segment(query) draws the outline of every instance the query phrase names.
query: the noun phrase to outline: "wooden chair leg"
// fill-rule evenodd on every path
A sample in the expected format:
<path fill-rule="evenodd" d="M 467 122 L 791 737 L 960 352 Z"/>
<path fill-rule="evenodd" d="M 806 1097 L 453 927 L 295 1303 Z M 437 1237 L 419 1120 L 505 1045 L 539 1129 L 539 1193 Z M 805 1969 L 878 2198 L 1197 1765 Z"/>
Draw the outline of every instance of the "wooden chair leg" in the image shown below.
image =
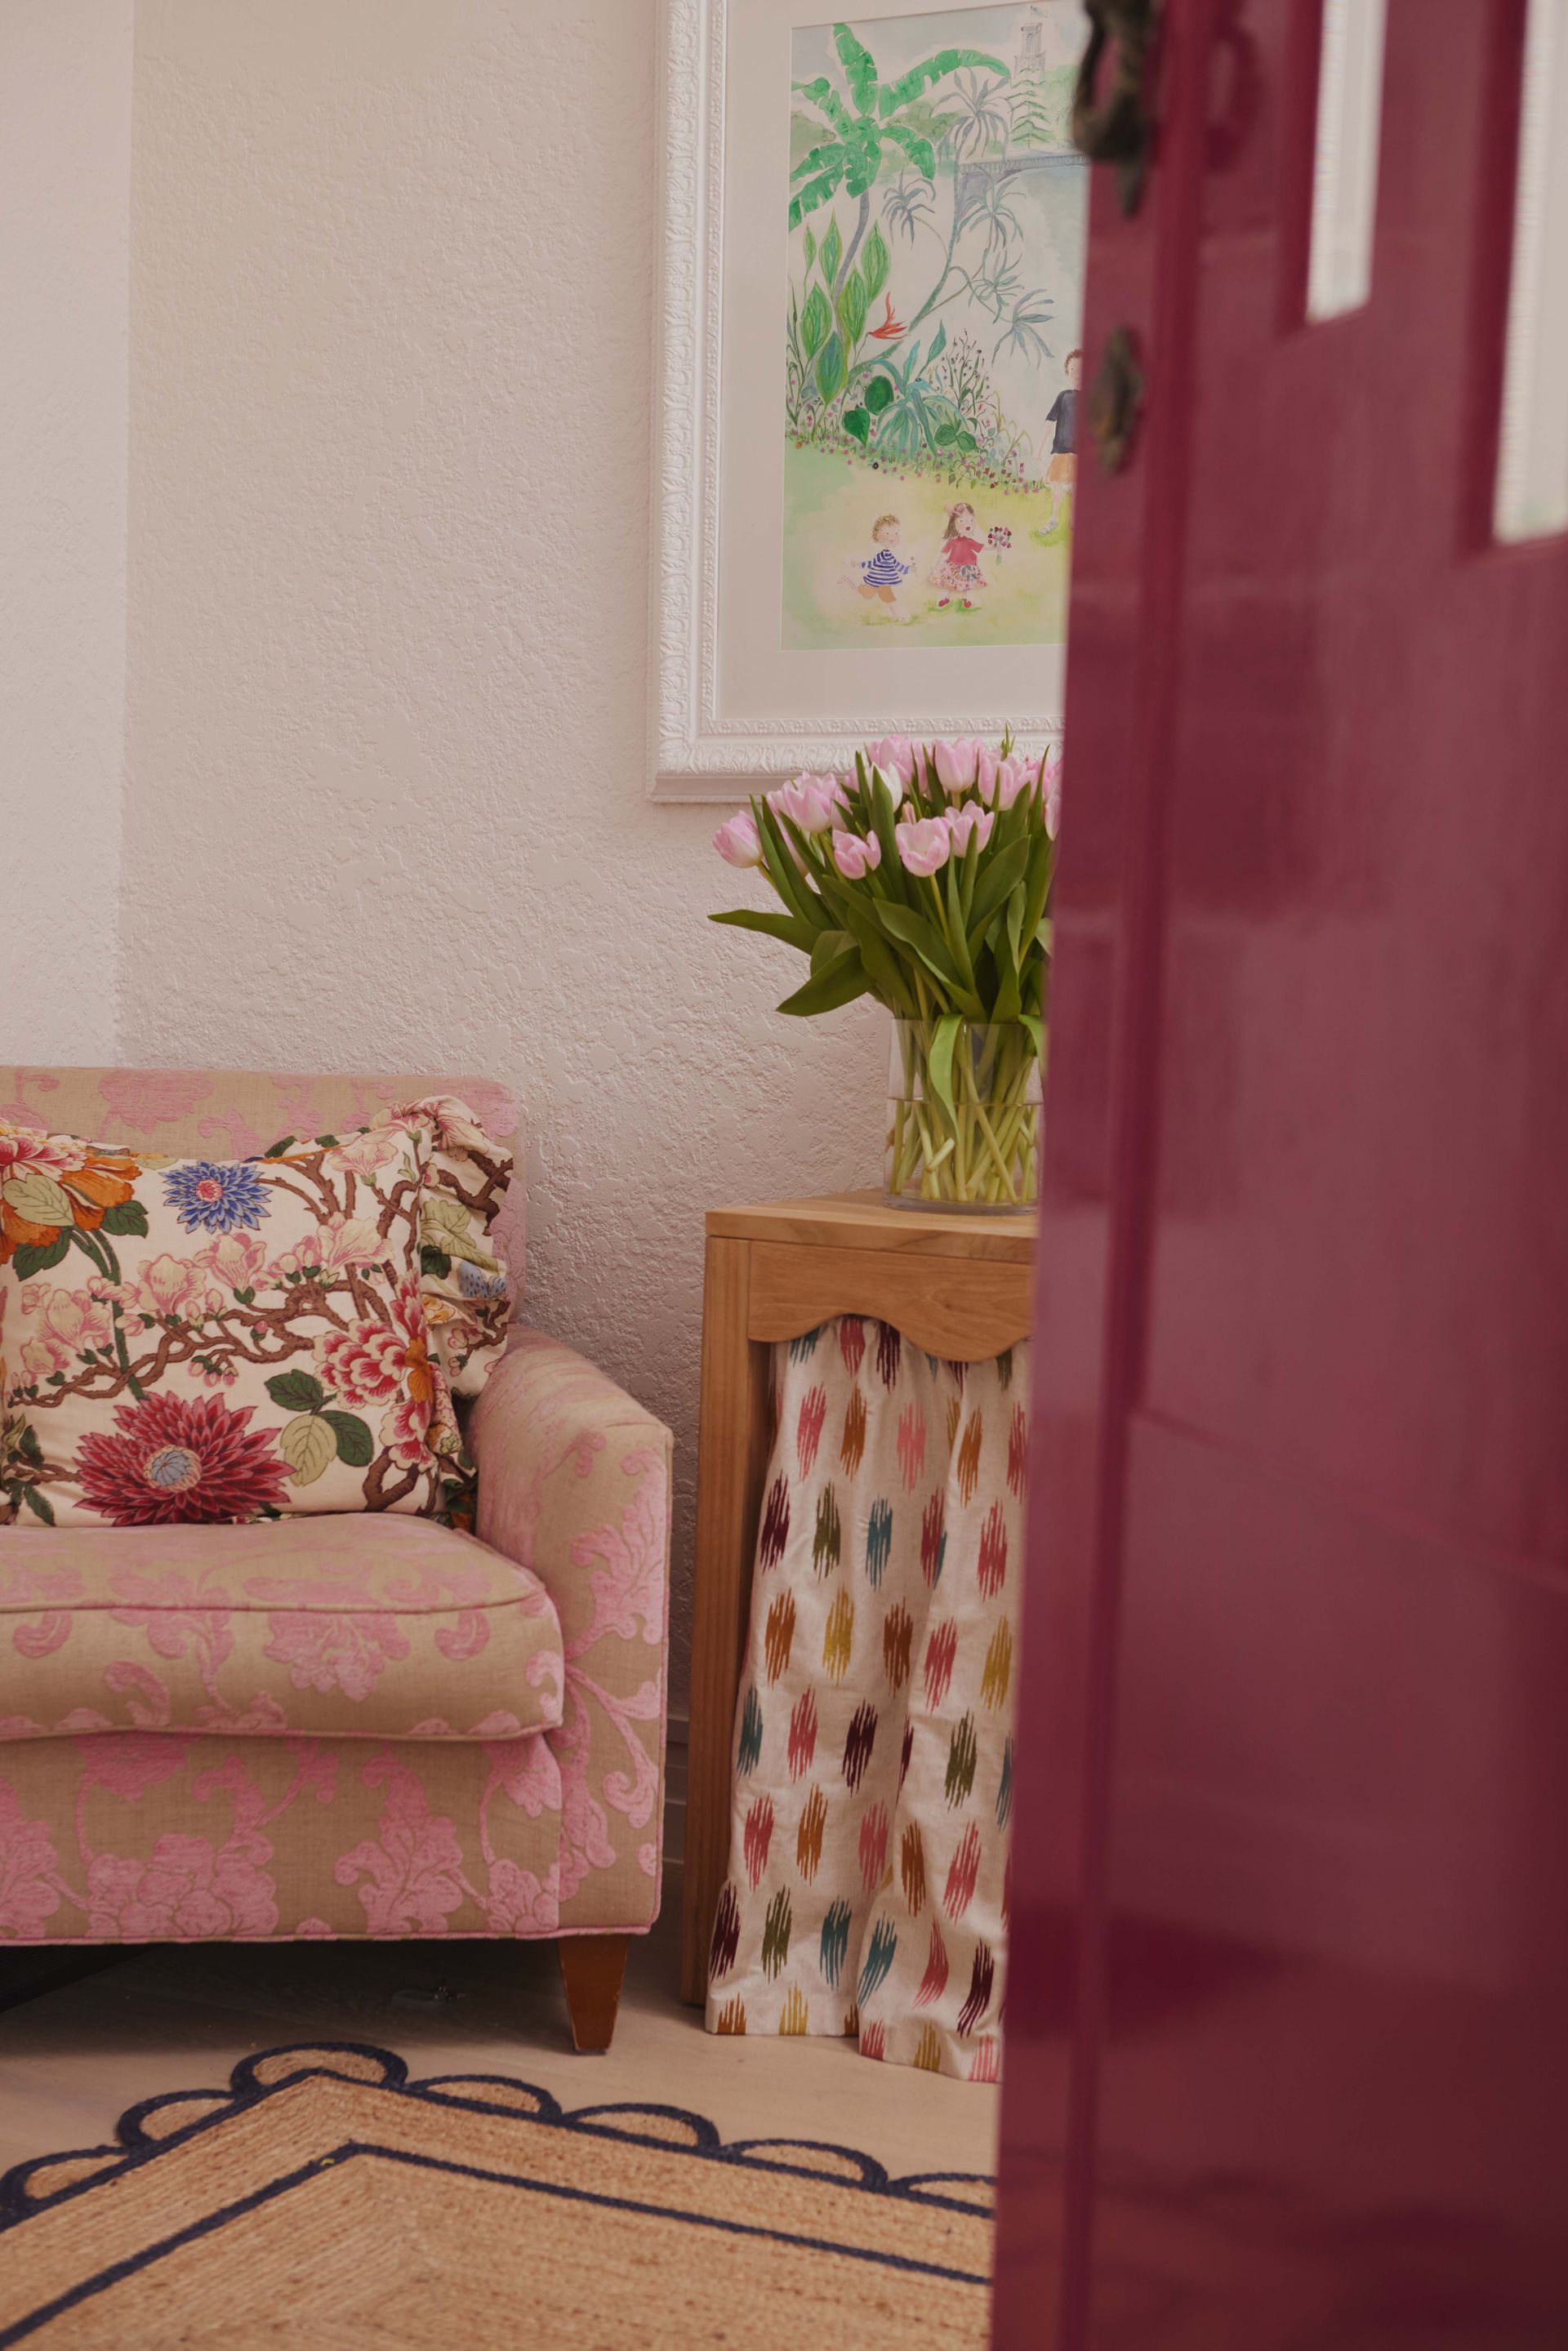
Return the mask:
<path fill-rule="evenodd" d="M 624 1934 L 564 1938 L 557 1944 L 575 2048 L 580 2053 L 601 2053 L 609 2050 L 613 2035 L 630 1938 Z"/>

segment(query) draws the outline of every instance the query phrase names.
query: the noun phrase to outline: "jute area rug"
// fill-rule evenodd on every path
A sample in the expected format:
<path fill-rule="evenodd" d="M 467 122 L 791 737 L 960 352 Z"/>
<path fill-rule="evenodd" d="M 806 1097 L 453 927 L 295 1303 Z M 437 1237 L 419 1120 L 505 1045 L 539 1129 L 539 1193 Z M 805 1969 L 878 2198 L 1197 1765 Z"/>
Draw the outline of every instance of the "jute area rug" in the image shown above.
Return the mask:
<path fill-rule="evenodd" d="M 182 2091 L 141 2103 L 120 2119 L 117 2143 L 19 2166 L 0 2182 L 0 2347 L 21 2343 L 43 2351 L 173 2351 L 173 2346 L 306 2345 L 313 2351 L 379 2351 L 409 2345 L 503 2351 L 982 2351 L 988 2334 L 992 2183 L 966 2174 L 893 2179 L 873 2159 L 835 2147 L 779 2140 L 725 2144 L 704 2118 L 668 2105 L 601 2105 L 566 2114 L 545 2091 L 497 2075 L 442 2076 L 412 2083 L 399 2057 L 367 2044 L 316 2044 L 274 2050 L 241 2063 L 225 2091 Z"/>

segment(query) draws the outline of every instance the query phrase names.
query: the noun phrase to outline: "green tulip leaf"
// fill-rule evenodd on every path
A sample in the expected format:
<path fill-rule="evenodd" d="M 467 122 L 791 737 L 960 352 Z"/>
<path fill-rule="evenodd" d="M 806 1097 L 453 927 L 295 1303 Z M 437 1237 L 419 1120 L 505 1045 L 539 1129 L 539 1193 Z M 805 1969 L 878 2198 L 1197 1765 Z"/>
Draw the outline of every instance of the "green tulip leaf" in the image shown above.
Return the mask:
<path fill-rule="evenodd" d="M 944 1015 L 936 1023 L 932 1044 L 926 1059 L 926 1077 L 929 1087 L 951 1116 L 956 1116 L 953 1085 L 953 1062 L 960 1025 L 958 1015 Z"/>
<path fill-rule="evenodd" d="M 802 952 L 811 953 L 814 934 L 794 914 L 747 909 L 737 909 L 711 914 L 709 919 L 716 924 L 742 928 L 777 938 Z"/>
<path fill-rule="evenodd" d="M 836 956 L 800 988 L 777 1007 L 780 1012 L 797 1017 L 813 1017 L 841 1006 L 866 993 L 870 985 L 856 947 Z"/>

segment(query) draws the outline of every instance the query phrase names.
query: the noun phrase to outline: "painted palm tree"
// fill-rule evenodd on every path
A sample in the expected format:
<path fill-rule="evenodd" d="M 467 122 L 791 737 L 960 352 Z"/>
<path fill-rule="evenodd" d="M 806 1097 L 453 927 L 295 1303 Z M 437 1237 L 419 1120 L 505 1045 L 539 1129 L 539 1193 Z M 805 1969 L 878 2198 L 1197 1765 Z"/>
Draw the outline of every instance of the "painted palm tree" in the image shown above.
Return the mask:
<path fill-rule="evenodd" d="M 947 139 L 956 162 L 961 164 L 993 145 L 1005 152 L 1011 127 L 1011 111 L 998 94 L 1000 87 L 971 71 L 960 73 L 942 119 L 947 126 Z"/>
<path fill-rule="evenodd" d="M 883 82 L 872 54 L 843 22 L 834 26 L 834 45 L 843 71 L 845 89 L 841 92 L 826 74 L 793 89 L 821 117 L 825 134 L 791 173 L 798 187 L 789 207 L 789 223 L 791 231 L 814 209 L 834 198 L 841 188 L 859 204 L 856 225 L 840 258 L 833 291 L 847 278 L 869 225 L 871 194 L 888 148 L 897 151 L 928 182 L 936 180 L 936 147 L 909 111 L 926 90 L 967 68 L 983 69 L 1008 79 L 1009 69 L 1001 60 L 977 49 L 949 48 L 934 53 L 892 82 Z"/>

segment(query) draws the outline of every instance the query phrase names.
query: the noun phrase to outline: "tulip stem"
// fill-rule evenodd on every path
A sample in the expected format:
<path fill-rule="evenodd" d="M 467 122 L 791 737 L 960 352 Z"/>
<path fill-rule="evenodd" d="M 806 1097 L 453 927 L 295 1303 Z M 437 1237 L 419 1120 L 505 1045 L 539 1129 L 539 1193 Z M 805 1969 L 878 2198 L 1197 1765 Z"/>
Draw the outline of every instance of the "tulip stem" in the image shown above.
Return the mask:
<path fill-rule="evenodd" d="M 962 1023 L 951 1063 L 951 1106 L 930 1082 L 929 1061 L 940 1018 L 927 1010 L 925 1019 L 895 1023 L 895 1057 L 890 1092 L 886 1186 L 890 1198 L 915 1198 L 939 1206 L 1015 1208 L 1031 1207 L 1038 1197 L 1040 1110 L 1039 1061 L 1032 1034 L 1022 1023 Z"/>

